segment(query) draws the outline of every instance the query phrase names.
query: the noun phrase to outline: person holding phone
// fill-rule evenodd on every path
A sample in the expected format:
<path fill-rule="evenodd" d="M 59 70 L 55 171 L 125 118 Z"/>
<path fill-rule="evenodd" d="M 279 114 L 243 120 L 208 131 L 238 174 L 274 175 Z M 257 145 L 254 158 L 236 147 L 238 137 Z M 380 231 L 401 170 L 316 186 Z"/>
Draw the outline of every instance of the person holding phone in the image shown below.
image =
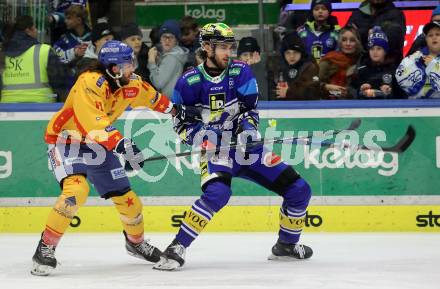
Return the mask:
<path fill-rule="evenodd" d="M 178 45 L 178 42 L 181 36 L 180 26 L 178 21 L 174 20 L 168 20 L 164 22 L 159 31 L 160 39 L 160 43 L 149 50 L 148 55 L 148 68 L 150 71 L 150 75 L 151 83 L 162 93 L 168 96 L 172 95 L 176 83 L 181 75 L 188 56 L 188 49 L 185 48 Z"/>

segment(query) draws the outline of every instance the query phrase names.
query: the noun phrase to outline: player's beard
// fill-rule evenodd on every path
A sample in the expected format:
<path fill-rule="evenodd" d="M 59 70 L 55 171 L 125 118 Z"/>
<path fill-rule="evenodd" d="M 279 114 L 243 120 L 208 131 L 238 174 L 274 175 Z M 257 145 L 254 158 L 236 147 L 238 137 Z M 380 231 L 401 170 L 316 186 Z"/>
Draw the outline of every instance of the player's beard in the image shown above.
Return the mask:
<path fill-rule="evenodd" d="M 119 80 L 121 86 L 124 86 L 128 84 L 130 80 L 130 79 L 124 76 L 122 76 Z"/>
<path fill-rule="evenodd" d="M 225 61 L 225 60 L 222 59 L 216 55 L 215 56 L 215 60 L 217 65 L 220 70 L 222 70 L 226 69 L 228 65 L 229 59 Z"/>

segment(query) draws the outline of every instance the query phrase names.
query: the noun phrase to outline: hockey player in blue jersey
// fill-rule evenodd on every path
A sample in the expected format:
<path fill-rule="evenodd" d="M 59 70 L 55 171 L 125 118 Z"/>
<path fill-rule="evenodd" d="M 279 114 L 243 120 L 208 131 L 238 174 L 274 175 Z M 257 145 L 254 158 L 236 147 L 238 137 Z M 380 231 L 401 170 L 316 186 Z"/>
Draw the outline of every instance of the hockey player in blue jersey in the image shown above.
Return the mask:
<path fill-rule="evenodd" d="M 174 128 L 184 143 L 194 146 L 215 146 L 220 150 L 216 153 L 206 153 L 201 156 L 201 188 L 203 193 L 186 214 L 182 224 L 175 238 L 163 253 L 160 261 L 152 268 L 160 270 L 175 270 L 185 263 L 185 251 L 214 216 L 218 212 L 227 204 L 231 194 L 231 179 L 237 176 L 259 184 L 281 196 L 283 201 L 280 211 L 280 227 L 278 240 L 272 249 L 272 254 L 268 259 L 306 259 L 311 257 L 313 253 L 312 248 L 298 243 L 305 222 L 306 210 L 312 193 L 307 182 L 290 166 L 282 161 L 280 157 L 261 146 L 253 146 L 243 152 L 243 149 L 229 150 L 225 153 L 223 147 L 233 139 L 245 144 L 250 140 L 256 140 L 259 136 L 258 130 L 259 116 L 256 108 L 258 99 L 258 86 L 249 66 L 243 62 L 230 59 L 236 43 L 233 31 L 224 23 L 212 23 L 204 26 L 200 34 L 201 45 L 206 57 L 204 63 L 186 72 L 177 82 L 172 98 L 174 103 L 197 108 L 201 116 L 200 120 L 181 121 L 174 118 Z"/>

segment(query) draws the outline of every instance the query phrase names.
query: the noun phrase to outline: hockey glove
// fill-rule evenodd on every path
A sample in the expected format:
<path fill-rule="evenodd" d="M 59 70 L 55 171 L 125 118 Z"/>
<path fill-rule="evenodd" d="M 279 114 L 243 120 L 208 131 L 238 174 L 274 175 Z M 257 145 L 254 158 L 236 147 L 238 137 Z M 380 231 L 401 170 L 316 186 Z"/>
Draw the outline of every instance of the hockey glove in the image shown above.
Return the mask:
<path fill-rule="evenodd" d="M 257 113 L 252 111 L 248 111 L 240 115 L 238 119 L 238 124 L 236 132 L 237 138 L 237 143 L 241 145 L 241 151 L 248 152 L 251 148 L 255 147 L 255 144 L 251 144 L 260 140 L 261 136 L 258 130 L 258 126 L 259 118 Z"/>
<path fill-rule="evenodd" d="M 115 152 L 119 154 L 121 154 L 125 161 L 125 165 L 124 167 L 126 171 L 130 172 L 134 170 L 139 170 L 143 167 L 144 163 L 144 157 L 142 153 L 137 147 L 134 142 L 133 143 L 130 139 L 124 138 L 120 140 L 115 148 Z"/>
<path fill-rule="evenodd" d="M 199 121 L 203 120 L 202 119 L 200 112 L 198 109 L 192 106 L 187 106 L 180 104 L 173 104 L 173 107 L 175 111 L 175 113 L 174 117 L 178 119 L 180 122 L 185 123 L 191 123 Z"/>

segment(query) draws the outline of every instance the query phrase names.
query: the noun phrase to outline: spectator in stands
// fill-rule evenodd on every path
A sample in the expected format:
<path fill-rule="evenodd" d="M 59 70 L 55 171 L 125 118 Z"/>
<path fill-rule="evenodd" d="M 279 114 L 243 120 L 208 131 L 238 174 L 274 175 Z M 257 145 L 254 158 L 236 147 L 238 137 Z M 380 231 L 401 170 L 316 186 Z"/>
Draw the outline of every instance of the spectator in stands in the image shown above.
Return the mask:
<path fill-rule="evenodd" d="M 21 16 L 16 19 L 14 26 L 8 29 L 3 47 L 3 53 L 1 63 L 4 63 L 4 69 L 2 69 L 1 78 L 2 87 L 0 87 L 1 95 L 0 102 L 37 102 L 46 103 L 64 99 L 67 94 L 66 73 L 66 69 L 60 61 L 52 48 L 48 45 L 39 43 L 37 39 L 38 32 L 31 16 Z"/>
<path fill-rule="evenodd" d="M 356 64 L 360 57 L 363 51 L 362 45 L 356 28 L 352 26 L 347 26 L 340 30 L 338 41 L 339 50 L 328 52 L 321 60 L 319 64 L 320 68 L 319 74 L 319 78 L 321 82 L 320 86 L 323 98 L 328 99 L 351 99 L 355 97 L 356 93 L 349 88 L 351 80 L 355 71 Z"/>
<path fill-rule="evenodd" d="M 353 80 L 352 85 L 357 94 L 357 98 L 370 99 L 375 99 L 394 98 L 397 94 L 399 90 L 394 75 L 396 69 L 396 65 L 386 58 L 387 53 L 389 50 L 389 43 L 386 35 L 379 26 L 375 26 L 372 30 L 372 33 L 369 35 L 368 42 L 369 53 L 364 55 L 361 59 L 360 63 L 357 68 L 354 80 Z"/>
<path fill-rule="evenodd" d="M 168 96 L 172 95 L 176 83 L 183 71 L 184 65 L 186 62 L 188 53 L 188 49 L 179 46 L 178 43 L 181 35 L 179 22 L 175 20 L 167 20 L 162 25 L 159 32 L 160 38 L 160 44 L 150 49 L 148 53 L 148 67 L 150 71 L 150 78 L 153 85 L 162 93 Z"/>
<path fill-rule="evenodd" d="M 85 8 L 79 5 L 71 5 L 65 12 L 65 23 L 68 30 L 54 45 L 54 48 L 62 62 L 68 64 L 71 68 L 75 67 L 78 60 L 83 57 L 90 42 L 90 30 L 86 23 L 87 14 Z"/>
<path fill-rule="evenodd" d="M 313 0 L 311 4 L 311 10 L 309 18 L 305 24 L 298 28 L 298 34 L 301 38 L 305 46 L 306 53 L 314 58 L 318 63 L 323 56 L 330 51 L 336 50 L 337 46 L 338 34 L 340 29 L 336 17 L 331 14 L 332 10 L 331 1 L 323 0 Z"/>
<path fill-rule="evenodd" d="M 49 1 L 51 5 L 49 7 L 49 12 L 47 18 L 49 25 L 52 46 L 66 31 L 65 18 L 65 12 L 70 6 L 75 5 L 79 5 L 85 8 L 86 4 L 86 0 L 70 0 L 66 1 Z"/>
<path fill-rule="evenodd" d="M 252 37 L 243 37 L 239 42 L 237 51 L 237 55 L 240 60 L 247 63 L 249 65 L 258 64 L 261 60 L 261 49 L 256 38 Z"/>
<path fill-rule="evenodd" d="M 423 32 L 426 36 L 426 40 L 427 46 L 407 57 L 403 59 L 397 70 L 395 75 L 399 85 L 406 93 L 410 99 L 423 98 L 440 98 L 440 60 L 438 56 L 440 55 L 440 22 L 435 21 L 427 24 L 423 27 Z"/>
<path fill-rule="evenodd" d="M 151 30 L 149 36 L 151 43 L 151 47 L 153 47 L 159 44 L 160 42 L 160 38 L 159 34 L 161 26 L 159 24 L 158 26 L 154 26 Z"/>
<path fill-rule="evenodd" d="M 240 60 L 250 65 L 258 84 L 260 95 L 260 100 L 267 100 L 269 96 L 268 89 L 268 85 L 267 70 L 265 66 L 265 61 L 261 59 L 261 49 L 256 38 L 252 37 L 243 37 L 239 42 L 237 51 L 237 55 Z"/>
<path fill-rule="evenodd" d="M 181 33 L 180 46 L 188 49 L 188 57 L 187 61 L 185 65 L 185 69 L 195 66 L 196 61 L 195 58 L 195 53 L 196 49 L 200 47 L 199 34 L 199 26 L 195 18 L 189 16 L 185 16 L 180 20 Z"/>
<path fill-rule="evenodd" d="M 408 56 L 423 48 L 427 46 L 424 33 L 419 34 L 416 39 L 413 43 L 410 49 L 407 54 L 407 56 Z M 431 22 L 438 21 L 440 21 L 440 5 L 433 10 L 431 18 Z"/>
<path fill-rule="evenodd" d="M 203 63 L 206 59 L 206 55 L 202 48 L 200 46 L 195 52 L 195 62 L 196 66 L 197 66 Z"/>
<path fill-rule="evenodd" d="M 368 50 L 368 37 L 370 29 L 376 26 L 380 26 L 391 41 L 389 43 L 389 50 L 387 57 L 397 64 L 403 59 L 403 52 L 404 40 L 406 32 L 406 23 L 404 14 L 395 6 L 391 0 L 366 0 L 359 5 L 359 9 L 354 11 L 348 21 L 347 25 L 353 25 L 358 29 L 364 49 Z"/>
<path fill-rule="evenodd" d="M 120 34 L 121 40 L 128 45 L 133 49 L 135 55 L 134 59 L 135 69 L 135 73 L 142 77 L 143 80 L 151 84 L 150 76 L 150 72 L 148 68 L 148 54 L 149 48 L 142 40 L 143 35 L 141 31 L 136 23 L 129 23 L 122 26 Z"/>
<path fill-rule="evenodd" d="M 319 67 L 315 61 L 315 60 L 309 57 L 301 40 L 295 32 L 291 32 L 283 38 L 280 51 L 283 59 L 282 71 L 280 73 L 280 77 L 276 89 L 276 98 L 284 100 L 305 100 L 320 99 L 319 82 Z"/>
<path fill-rule="evenodd" d="M 98 55 L 99 51 L 104 44 L 108 41 L 115 39 L 115 34 L 111 27 L 108 23 L 97 23 L 93 28 L 91 35 L 91 41 L 92 43 L 88 46 L 86 51 L 84 55 L 78 62 L 76 68 L 76 74 L 79 75 L 83 70 L 85 68 L 94 60 L 98 59 Z"/>

